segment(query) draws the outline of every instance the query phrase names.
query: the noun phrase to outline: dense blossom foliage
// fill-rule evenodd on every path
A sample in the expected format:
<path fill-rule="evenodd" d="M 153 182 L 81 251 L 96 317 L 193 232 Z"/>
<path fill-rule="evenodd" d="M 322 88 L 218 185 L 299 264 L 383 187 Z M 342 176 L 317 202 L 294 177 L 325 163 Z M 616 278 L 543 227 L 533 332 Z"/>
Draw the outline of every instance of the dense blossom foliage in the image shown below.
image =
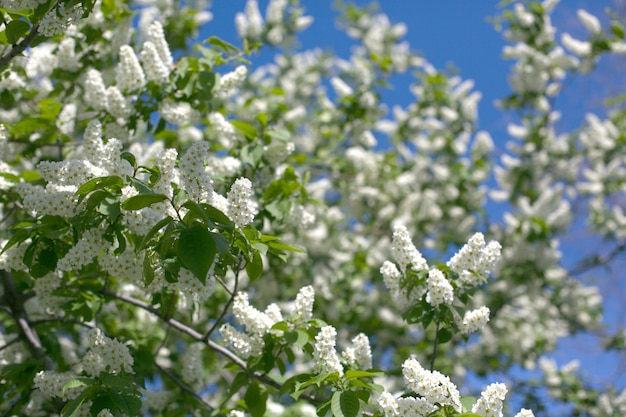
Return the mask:
<path fill-rule="evenodd" d="M 270 0 L 265 10 L 254 0 L 233 17 L 239 41 L 197 37 L 212 16 L 205 2 L 5 0 L 0 3 L 0 411 L 2 415 L 120 416 L 124 415 L 205 416 L 430 416 L 531 417 L 563 406 L 571 415 L 602 417 L 626 415 L 626 390 L 608 384 L 599 388 L 572 363 L 559 367 L 552 355 L 559 341 L 581 332 L 600 334 L 599 345 L 622 353 L 626 347 L 624 332 L 602 332 L 602 296 L 580 276 L 612 262 L 625 252 L 626 222 L 626 115 L 617 97 L 605 114 L 587 114 L 572 133 L 559 131 L 555 102 L 571 79 L 592 73 L 603 54 L 626 54 L 623 24 L 614 14 L 609 26 L 582 8 L 575 13 L 588 36 L 583 40 L 557 29 L 550 20 L 559 0 L 509 3 L 493 21 L 505 39 L 504 58 L 512 60 L 509 95 L 498 103 L 503 112 L 511 112 L 506 151 L 496 156 L 491 133 L 477 129 L 480 95 L 473 82 L 434 67 L 403 40 L 407 27 L 370 8 L 339 4 L 339 23 L 354 45 L 348 57 L 297 48 L 297 35 L 314 23 L 297 0 Z M 599 247 L 572 267 L 566 266 L 560 244 L 574 228 L 583 225 L 589 239 L 603 238 L 609 250 Z M 400 74 L 415 76 L 409 90 L 415 98 L 405 108 L 382 100 L 384 89 Z M 256 53 L 275 54 L 271 63 L 255 65 Z M 505 207 L 501 216 L 485 209 L 488 201 Z M 474 380 L 488 381 L 482 391 Z"/>

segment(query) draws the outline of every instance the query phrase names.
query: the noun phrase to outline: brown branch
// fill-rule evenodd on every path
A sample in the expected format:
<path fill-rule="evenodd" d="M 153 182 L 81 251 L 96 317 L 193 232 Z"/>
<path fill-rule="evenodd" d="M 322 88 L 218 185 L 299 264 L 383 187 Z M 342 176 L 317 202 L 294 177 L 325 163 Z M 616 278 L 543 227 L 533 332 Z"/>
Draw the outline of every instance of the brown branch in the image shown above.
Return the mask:
<path fill-rule="evenodd" d="M 159 311 L 147 303 L 129 296 L 108 290 L 101 291 L 107 296 L 120 300 L 143 309 L 153 314 L 170 326 L 189 336 L 196 341 L 204 344 L 221 355 L 225 357 L 244 371 L 259 381 L 280 390 L 281 384 L 262 373 L 257 371 L 250 371 L 247 367 L 246 362 L 229 350 L 211 340 L 206 340 L 202 334 L 190 327 L 173 318 L 167 318 L 162 316 Z M 311 401 L 319 402 L 316 399 L 306 396 L 301 397 Z"/>
<path fill-rule="evenodd" d="M 606 265 L 614 259 L 619 255 L 626 250 L 626 242 L 623 242 L 614 248 L 607 254 L 603 256 L 598 255 L 587 258 L 582 261 L 572 269 L 568 272 L 570 276 L 575 276 L 597 267 Z"/>
<path fill-rule="evenodd" d="M 208 409 L 212 411 L 214 408 L 200 397 L 194 390 L 168 370 L 162 367 L 155 361 L 154 363 L 157 369 L 171 380 L 184 391 L 193 396 L 196 400 L 202 404 Z"/>
<path fill-rule="evenodd" d="M 224 318 L 233 301 L 238 287 L 239 277 L 240 272 L 241 268 L 242 259 L 240 258 L 236 268 L 235 275 L 235 280 L 232 292 L 230 291 L 223 281 L 218 277 L 216 277 L 222 285 L 230 295 L 229 299 L 221 313 L 212 326 L 207 332 L 204 337 L 205 340 L 209 340 L 210 337 L 220 323 Z"/>
<path fill-rule="evenodd" d="M 39 24 L 35 24 L 32 28 L 30 32 L 19 44 L 13 45 L 12 49 L 0 58 L 0 70 L 4 68 L 15 57 L 25 51 L 39 34 Z"/>
<path fill-rule="evenodd" d="M 40 339 L 37 333 L 32 326 L 29 320 L 23 304 L 24 300 L 24 296 L 18 292 L 11 274 L 5 270 L 1 270 L 1 277 L 2 283 L 4 290 L 4 295 L 1 300 L 2 304 L 8 307 L 9 313 L 17 325 L 19 330 L 20 338 L 25 341 L 29 351 L 34 358 L 43 360 L 45 369 L 50 370 L 54 368 L 54 363 L 46 354 Z"/>

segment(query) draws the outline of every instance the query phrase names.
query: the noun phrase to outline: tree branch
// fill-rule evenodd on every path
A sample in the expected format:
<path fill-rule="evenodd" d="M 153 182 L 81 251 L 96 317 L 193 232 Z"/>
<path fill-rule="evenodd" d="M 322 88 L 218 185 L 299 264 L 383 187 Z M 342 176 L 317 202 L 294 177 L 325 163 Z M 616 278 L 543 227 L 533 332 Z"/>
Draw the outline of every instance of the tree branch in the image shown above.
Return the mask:
<path fill-rule="evenodd" d="M 225 316 L 233 301 L 238 288 L 239 276 L 241 269 L 241 263 L 242 261 L 240 257 L 235 274 L 235 280 L 232 292 L 230 291 L 220 277 L 219 281 L 226 290 L 231 295 L 223 310 L 212 326 L 207 332 L 204 337 L 205 340 L 209 340 L 210 336 Z"/>
<path fill-rule="evenodd" d="M 154 363 L 157 369 L 167 377 L 171 380 L 184 391 L 193 396 L 196 400 L 202 404 L 208 409 L 212 411 L 214 409 L 211 405 L 207 403 L 190 387 L 168 370 L 162 367 L 155 361 Z"/>
<path fill-rule="evenodd" d="M 4 68 L 12 59 L 26 50 L 34 40 L 39 34 L 38 30 L 39 28 L 39 24 L 35 24 L 32 28 L 30 32 L 19 44 L 13 45 L 12 49 L 0 58 L 0 70 Z"/>
<path fill-rule="evenodd" d="M 23 303 L 24 299 L 23 295 L 19 293 L 15 285 L 12 275 L 6 270 L 1 270 L 1 276 L 2 284 L 4 288 L 4 295 L 0 301 L 9 308 L 9 313 L 16 323 L 20 334 L 20 338 L 24 340 L 32 356 L 37 359 L 43 359 L 45 370 L 50 370 L 54 368 L 53 362 L 46 354 L 40 339 L 37 333 L 33 328 L 24 309 Z"/>
<path fill-rule="evenodd" d="M 576 266 L 568 272 L 570 276 L 576 276 L 596 267 L 602 266 L 607 264 L 614 259 L 619 255 L 626 250 L 626 242 L 622 242 L 622 243 L 615 247 L 610 252 L 603 256 L 598 255 L 587 258 L 583 260 Z"/>
<path fill-rule="evenodd" d="M 280 384 L 268 377 L 258 372 L 249 372 L 246 363 L 235 354 L 226 348 L 218 344 L 211 340 L 205 340 L 203 335 L 190 327 L 173 318 L 166 318 L 161 316 L 158 310 L 147 303 L 129 296 L 112 292 L 114 291 L 106 290 L 102 294 L 112 297 L 141 308 L 154 314 L 160 319 L 172 327 L 180 331 L 195 340 L 204 344 L 213 350 L 225 357 L 258 380 L 276 388 L 281 388 Z"/>

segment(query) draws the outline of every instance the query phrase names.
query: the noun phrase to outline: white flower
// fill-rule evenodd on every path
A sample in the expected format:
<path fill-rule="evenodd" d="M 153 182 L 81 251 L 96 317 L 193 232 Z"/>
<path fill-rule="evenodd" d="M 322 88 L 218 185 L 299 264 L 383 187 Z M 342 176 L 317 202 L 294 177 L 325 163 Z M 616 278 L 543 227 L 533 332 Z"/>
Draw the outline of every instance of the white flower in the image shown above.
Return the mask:
<path fill-rule="evenodd" d="M 428 291 L 426 301 L 433 306 L 444 304 L 450 305 L 453 300 L 453 288 L 446 278 L 444 273 L 438 269 L 431 269 L 429 272 L 427 281 Z"/>
<path fill-rule="evenodd" d="M 206 171 L 204 165 L 204 161 L 208 155 L 209 147 L 207 142 L 201 141 L 193 144 L 187 151 L 184 156 L 180 158 L 179 164 L 179 168 L 181 172 L 181 179 L 184 187 L 188 194 L 189 198 L 199 203 L 205 202 L 212 205 L 214 191 L 213 182 L 211 178 Z"/>
<path fill-rule="evenodd" d="M 419 251 L 417 250 L 412 242 L 407 229 L 401 225 L 395 225 L 393 230 L 392 249 L 392 253 L 395 260 L 400 266 L 401 271 L 404 273 L 408 264 L 416 270 L 428 269 L 428 264 Z"/>
<path fill-rule="evenodd" d="M 300 289 L 298 293 L 294 302 L 294 315 L 300 315 L 303 321 L 309 321 L 312 317 L 312 313 L 314 301 L 315 294 L 314 290 L 312 286 L 305 286 Z"/>
<path fill-rule="evenodd" d="M 141 55 L 141 59 L 146 76 L 148 80 L 160 82 L 168 78 L 170 70 L 162 61 L 155 46 L 152 42 L 148 41 L 143 44 Z"/>
<path fill-rule="evenodd" d="M 227 197 L 229 204 L 229 216 L 238 227 L 243 227 L 252 222 L 257 212 L 257 205 L 253 198 L 252 184 L 248 178 L 240 178 L 235 181 L 227 195 Z"/>
<path fill-rule="evenodd" d="M 198 111 L 192 108 L 190 104 L 186 102 L 179 102 L 169 99 L 164 99 L 159 105 L 159 111 L 164 120 L 170 123 L 182 126 L 196 122 L 200 116 Z"/>
<path fill-rule="evenodd" d="M 581 9 L 577 9 L 577 14 L 579 19 L 590 33 L 593 35 L 601 33 L 601 26 L 599 21 L 596 17 L 585 10 Z"/>
<path fill-rule="evenodd" d="M 154 45 L 157 52 L 164 66 L 169 69 L 173 63 L 173 58 L 168 44 L 166 38 L 165 40 L 164 31 L 162 25 L 159 21 L 154 21 L 148 29 L 148 41 Z"/>
<path fill-rule="evenodd" d="M 135 53 L 129 45 L 124 45 L 120 47 L 118 64 L 116 68 L 116 84 L 120 91 L 134 91 L 144 86 L 145 82 L 145 76 Z"/>
<path fill-rule="evenodd" d="M 519 413 L 518 413 L 513 417 L 535 417 L 533 411 L 528 409 L 521 409 Z"/>
<path fill-rule="evenodd" d="M 462 333 L 467 335 L 481 329 L 489 322 L 490 309 L 484 306 L 474 310 L 466 312 L 461 322 L 462 323 L 457 323 Z"/>
<path fill-rule="evenodd" d="M 366 370 L 372 368 L 372 355 L 369 340 L 365 334 L 361 333 L 351 340 L 352 346 L 346 348 L 342 354 L 345 361 L 351 366 L 358 365 L 358 369 Z"/>
<path fill-rule="evenodd" d="M 571 52 L 576 55 L 581 57 L 588 56 L 591 52 L 591 44 L 588 42 L 578 40 L 572 37 L 568 33 L 564 33 L 561 37 L 561 41 L 564 47 Z"/>
<path fill-rule="evenodd" d="M 507 393 L 507 389 L 505 385 L 501 383 L 493 383 L 488 386 L 482 391 L 481 396 L 472 408 L 472 413 L 476 413 L 486 417 L 502 417 L 502 403 L 504 400 Z"/>
<path fill-rule="evenodd" d="M 343 376 L 343 368 L 340 362 L 335 348 L 337 331 L 333 326 L 326 326 L 321 328 L 315 338 L 313 356 L 315 371 L 320 374 L 336 372 Z"/>
<path fill-rule="evenodd" d="M 403 374 L 405 382 L 408 388 L 426 400 L 432 405 L 437 404 L 452 406 L 457 411 L 461 411 L 460 395 L 456 386 L 452 383 L 448 377 L 436 371 L 431 371 L 424 369 L 416 359 L 410 358 L 403 363 Z"/>
<path fill-rule="evenodd" d="M 105 85 L 103 81 L 101 73 L 95 69 L 88 70 L 84 84 L 84 98 L 86 103 L 93 108 L 99 110 L 103 110 L 107 108 L 107 98 L 106 100 L 107 93 Z"/>

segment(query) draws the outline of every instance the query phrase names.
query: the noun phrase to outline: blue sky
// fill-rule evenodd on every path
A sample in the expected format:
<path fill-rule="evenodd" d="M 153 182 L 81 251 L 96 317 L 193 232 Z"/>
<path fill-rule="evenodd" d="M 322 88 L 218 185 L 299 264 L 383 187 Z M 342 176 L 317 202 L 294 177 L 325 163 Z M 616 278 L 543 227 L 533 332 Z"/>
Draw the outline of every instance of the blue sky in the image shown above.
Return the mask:
<path fill-rule="evenodd" d="M 507 80 L 508 71 L 512 63 L 501 59 L 504 42 L 486 18 L 498 14 L 498 0 L 381 0 L 380 10 L 388 15 L 393 23 L 405 22 L 408 28 L 406 39 L 414 50 L 420 53 L 440 70 L 450 64 L 457 68 L 462 78 L 475 80 L 475 89 L 483 93 L 479 109 L 479 127 L 491 133 L 498 148 L 503 151 L 507 139 L 506 126 L 515 116 L 504 114 L 494 107 L 495 100 L 505 97 L 510 91 Z M 626 80 L 619 68 L 624 68 L 624 57 L 601 61 L 599 70 L 593 76 L 574 79 L 557 102 L 557 109 L 564 113 L 560 128 L 571 130 L 581 125 L 587 111 L 602 114 L 602 99 L 618 91 L 626 91 Z M 332 50 L 341 56 L 348 56 L 352 40 L 336 29 L 335 21 L 336 13 L 330 0 L 311 1 L 302 0 L 308 14 L 316 20 L 299 38 L 303 49 L 318 47 Z M 560 364 L 580 357 L 583 369 L 593 373 L 600 369 L 609 369 L 612 373 L 608 375 L 597 374 L 598 378 L 614 379 L 616 356 L 598 356 L 599 349 L 590 338 L 582 336 L 563 343 L 556 356 Z M 557 28 L 571 33 L 575 37 L 583 39 L 588 35 L 576 15 L 576 9 L 583 8 L 598 16 L 605 26 L 608 22 L 604 9 L 613 5 L 614 0 L 562 0 L 553 15 L 553 23 Z M 239 45 L 234 27 L 234 14 L 245 7 L 246 0 L 215 0 L 212 5 L 213 20 L 207 25 L 207 36 L 216 35 Z M 411 78 L 407 78 L 404 85 L 398 85 L 383 95 L 390 106 L 396 104 L 406 106 L 412 98 L 408 88 Z M 607 322 L 614 326 L 618 324 L 624 312 L 621 297 L 608 297 Z M 252 62 L 267 62 L 267 56 L 253 57 Z M 614 278 L 609 285 L 604 285 L 605 295 L 611 294 L 610 286 L 616 282 Z M 259 0 L 260 8 L 263 14 L 268 1 Z M 365 6 L 370 1 L 353 1 Z M 621 385 L 626 384 L 626 377 L 621 376 Z M 578 241 L 569 244 L 581 245 Z"/>

